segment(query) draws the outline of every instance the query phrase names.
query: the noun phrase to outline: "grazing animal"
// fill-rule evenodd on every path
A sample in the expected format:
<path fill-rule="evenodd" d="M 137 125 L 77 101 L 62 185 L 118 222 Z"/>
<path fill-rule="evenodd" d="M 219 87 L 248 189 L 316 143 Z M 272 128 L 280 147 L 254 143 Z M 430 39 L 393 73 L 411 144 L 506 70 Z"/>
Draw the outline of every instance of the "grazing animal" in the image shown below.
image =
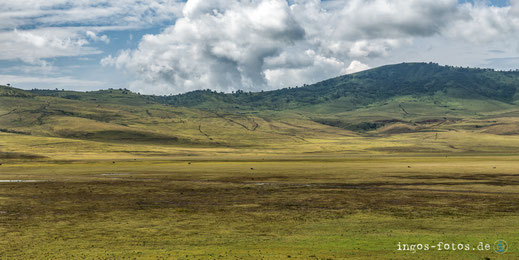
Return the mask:
<path fill-rule="evenodd" d="M 411 166 L 408 166 L 408 168 L 411 168 Z"/>
<path fill-rule="evenodd" d="M 249 168 L 252 170 L 254 170 L 254 168 Z"/>

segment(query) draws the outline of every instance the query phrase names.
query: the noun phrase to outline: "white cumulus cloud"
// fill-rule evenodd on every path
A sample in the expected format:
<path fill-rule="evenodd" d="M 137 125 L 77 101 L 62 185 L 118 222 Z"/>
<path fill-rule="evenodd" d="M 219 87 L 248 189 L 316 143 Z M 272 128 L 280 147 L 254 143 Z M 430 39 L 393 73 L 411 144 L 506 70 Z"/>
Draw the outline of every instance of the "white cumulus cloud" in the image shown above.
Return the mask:
<path fill-rule="evenodd" d="M 347 72 L 349 74 L 358 72 L 369 69 L 371 68 L 367 65 L 360 62 L 360 61 L 355 60 L 353 61 L 352 61 L 346 70 L 346 74 Z"/>
<path fill-rule="evenodd" d="M 101 64 L 115 66 L 136 75 L 139 79 L 131 85 L 135 90 L 150 93 L 170 94 L 208 88 L 221 91 L 274 89 L 311 83 L 338 75 L 368 69 L 370 59 L 390 56 L 393 50 L 411 44 L 413 39 L 441 35 L 456 22 L 466 18 L 468 12 L 461 10 L 457 0 L 369 0 L 329 1 L 309 0 L 190 0 L 185 5 L 181 17 L 174 24 L 158 34 L 144 36 L 137 49 L 122 51 L 119 55 L 106 57 Z"/>
<path fill-rule="evenodd" d="M 282 51 L 304 38 L 304 31 L 295 20 L 286 1 L 282 0 L 248 1 L 213 1 L 188 1 L 184 10 L 185 17 L 177 20 L 175 25 L 168 28 L 158 35 L 145 35 L 136 50 L 124 51 L 117 57 L 109 57 L 103 60 L 102 64 L 110 64 L 138 73 L 147 84 L 136 84 L 149 89 L 137 89 L 141 91 L 166 92 L 182 92 L 197 89 L 209 88 L 226 91 L 241 89 L 250 90 L 258 90 L 268 88 L 268 83 L 265 75 L 266 59 L 279 56 Z M 169 89 L 162 89 L 166 85 L 170 85 Z"/>

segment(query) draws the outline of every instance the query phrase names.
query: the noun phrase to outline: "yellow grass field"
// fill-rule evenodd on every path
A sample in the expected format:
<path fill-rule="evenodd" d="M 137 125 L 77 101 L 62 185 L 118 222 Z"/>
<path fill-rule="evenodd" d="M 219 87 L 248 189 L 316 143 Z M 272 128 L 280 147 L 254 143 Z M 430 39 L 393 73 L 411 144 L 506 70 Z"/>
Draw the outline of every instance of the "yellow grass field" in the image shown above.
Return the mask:
<path fill-rule="evenodd" d="M 0 133 L 0 144 L 3 152 L 0 169 L 0 252 L 2 259 L 513 259 L 519 258 L 519 203 L 519 156 L 514 149 L 518 146 L 519 138 L 471 132 L 450 131 L 438 133 L 413 133 L 374 137 L 345 136 L 341 138 L 305 137 L 306 142 L 280 142 L 261 147 L 214 147 L 150 144 L 112 143 L 4 133 Z M 436 246 L 440 243 L 454 244 L 455 250 L 398 250 L 399 245 L 425 244 Z M 497 254 L 494 250 L 495 240 L 505 240 L 509 247 L 505 254 Z M 457 250 L 458 244 L 467 245 L 470 250 Z M 479 242 L 492 248 L 478 250 Z"/>

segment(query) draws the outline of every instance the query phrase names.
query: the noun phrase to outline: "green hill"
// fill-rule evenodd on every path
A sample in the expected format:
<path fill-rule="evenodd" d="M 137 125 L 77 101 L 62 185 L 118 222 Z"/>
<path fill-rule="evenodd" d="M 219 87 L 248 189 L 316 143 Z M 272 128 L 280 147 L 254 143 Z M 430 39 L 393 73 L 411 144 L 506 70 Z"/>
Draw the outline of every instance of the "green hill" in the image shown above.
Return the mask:
<path fill-rule="evenodd" d="M 156 101 L 164 104 L 207 109 L 221 109 L 229 111 L 262 111 L 267 110 L 291 112 L 304 115 L 318 123 L 360 132 L 375 130 L 396 123 L 410 124 L 402 128 L 406 132 L 425 122 L 457 121 L 463 119 L 485 116 L 492 116 L 506 111 L 515 110 L 518 102 L 519 71 L 504 72 L 487 69 L 479 69 L 442 66 L 432 63 L 404 63 L 394 65 L 389 65 L 349 75 L 342 76 L 307 86 L 255 93 L 239 92 L 231 94 L 218 93 L 210 90 L 192 92 L 174 96 L 155 97 Z"/>
<path fill-rule="evenodd" d="M 381 138 L 415 133 L 421 135 L 458 131 L 495 136 L 506 136 L 519 134 L 517 123 L 519 112 L 518 102 L 519 72 L 505 72 L 482 69 L 457 68 L 429 63 L 405 63 L 385 66 L 349 75 L 342 76 L 307 86 L 270 91 L 251 93 L 240 91 L 230 94 L 218 93 L 210 90 L 198 91 L 172 96 L 141 95 L 125 89 L 113 89 L 85 92 L 50 90 L 34 90 L 28 91 L 0 85 L 0 131 L 8 135 L 51 137 L 116 144 L 132 144 L 186 147 L 286 147 L 290 145 L 302 145 L 317 151 L 346 138 Z"/>
<path fill-rule="evenodd" d="M 308 86 L 255 93 L 250 93 L 239 91 L 233 94 L 226 94 L 209 91 L 196 91 L 180 95 L 159 97 L 156 99 L 161 103 L 179 106 L 206 108 L 221 107 L 258 110 L 265 109 L 280 110 L 293 109 L 320 104 L 331 104 L 343 103 L 341 107 L 346 110 L 350 110 L 368 105 L 375 102 L 408 95 L 417 96 L 429 96 L 441 93 L 454 98 L 488 99 L 508 103 L 515 102 L 519 98 L 516 94 L 519 84 L 519 72 L 504 72 L 485 69 L 475 69 L 441 66 L 431 63 L 404 63 L 395 65 L 389 65 L 349 75 L 345 75 Z"/>

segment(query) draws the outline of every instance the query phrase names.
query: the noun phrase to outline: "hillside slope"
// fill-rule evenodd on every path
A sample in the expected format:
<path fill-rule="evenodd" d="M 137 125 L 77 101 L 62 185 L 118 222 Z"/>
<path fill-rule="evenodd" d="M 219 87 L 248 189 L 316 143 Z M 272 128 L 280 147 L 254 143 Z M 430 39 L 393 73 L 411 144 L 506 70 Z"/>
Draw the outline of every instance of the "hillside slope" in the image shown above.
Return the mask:
<path fill-rule="evenodd" d="M 433 64 L 418 63 L 391 65 L 332 79 L 309 86 L 265 92 L 224 94 L 210 91 L 197 91 L 175 96 L 156 96 L 142 95 L 123 89 L 82 92 L 51 90 L 22 90 L 0 85 L 0 151 L 6 156 L 20 156 L 21 146 L 35 154 L 42 146 L 22 146 L 29 142 L 45 142 L 69 144 L 72 140 L 84 142 L 84 153 L 90 149 L 134 151 L 139 145 L 142 151 L 153 150 L 156 155 L 168 147 L 187 149 L 267 149 L 271 152 L 341 152 L 385 152 L 389 151 L 430 152 L 468 152 L 472 151 L 509 152 L 517 150 L 519 139 L 518 72 L 498 72 L 490 70 L 444 67 Z M 61 146 L 55 146 L 58 153 Z"/>
<path fill-rule="evenodd" d="M 239 91 L 233 94 L 226 94 L 209 91 L 196 91 L 184 94 L 173 96 L 158 97 L 157 100 L 162 103 L 178 106 L 209 108 L 220 107 L 258 110 L 262 109 L 283 110 L 322 104 L 336 105 L 340 103 L 343 110 L 353 110 L 377 102 L 400 96 L 412 95 L 417 97 L 441 94 L 454 98 L 489 100 L 507 103 L 515 103 L 519 98 L 517 94 L 519 86 L 519 72 L 504 72 L 485 69 L 473 69 L 442 66 L 432 63 L 404 63 L 393 65 L 389 65 L 353 74 L 342 76 L 307 86 L 255 93 L 248 93 Z"/>
<path fill-rule="evenodd" d="M 320 124 L 299 116 L 268 112 L 256 113 L 230 113 L 223 111 L 168 106 L 153 101 L 154 97 L 140 95 L 124 90 L 107 90 L 84 93 L 80 92 L 35 90 L 30 92 L 3 86 L 0 90 L 0 132 L 23 135 L 58 137 L 94 141 L 186 146 L 227 147 L 260 146 L 283 140 L 287 142 L 304 142 L 305 136 L 317 133 L 323 136 L 335 136 L 350 135 L 351 133 L 345 130 L 338 131 L 333 127 Z"/>

